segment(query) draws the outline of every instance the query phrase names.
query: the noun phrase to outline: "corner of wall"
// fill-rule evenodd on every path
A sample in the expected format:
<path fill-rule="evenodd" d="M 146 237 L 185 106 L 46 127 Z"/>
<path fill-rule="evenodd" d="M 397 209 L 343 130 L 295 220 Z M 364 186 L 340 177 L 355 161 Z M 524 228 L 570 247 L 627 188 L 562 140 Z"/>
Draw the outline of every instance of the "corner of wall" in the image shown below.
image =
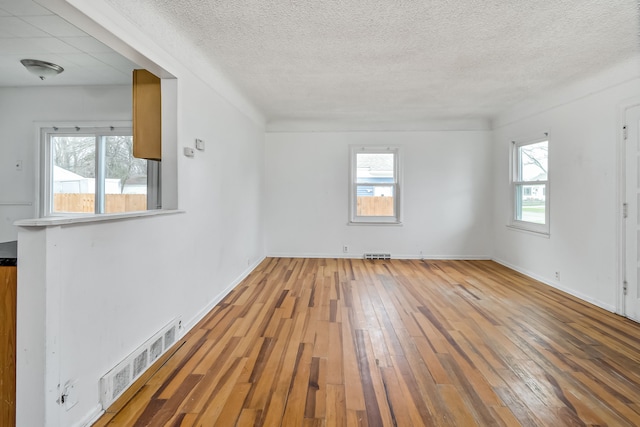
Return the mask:
<path fill-rule="evenodd" d="M 491 126 L 494 130 L 536 115 L 548 110 L 564 105 L 585 97 L 595 94 L 640 77 L 640 52 L 639 54 L 622 62 L 613 65 L 593 75 L 588 75 L 569 83 L 565 86 L 553 88 L 530 99 L 522 102 L 491 119 Z"/>

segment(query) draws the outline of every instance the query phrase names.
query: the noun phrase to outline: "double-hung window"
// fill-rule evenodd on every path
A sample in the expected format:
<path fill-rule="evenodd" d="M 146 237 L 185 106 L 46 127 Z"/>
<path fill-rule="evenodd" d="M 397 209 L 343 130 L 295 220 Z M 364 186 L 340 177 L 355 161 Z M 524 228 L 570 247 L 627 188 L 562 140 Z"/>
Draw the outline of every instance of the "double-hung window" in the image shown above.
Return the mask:
<path fill-rule="evenodd" d="M 359 147 L 351 147 L 351 158 L 350 213 L 350 223 L 354 224 L 359 223 L 400 224 L 400 198 L 399 149 L 395 147 Z"/>
<path fill-rule="evenodd" d="M 42 147 L 41 212 L 42 216 L 71 213 L 90 213 L 95 214 L 140 211 L 159 208 L 159 162 L 135 158 L 132 154 L 132 128 L 99 127 L 83 128 L 78 127 L 64 128 L 43 128 L 41 133 Z"/>
<path fill-rule="evenodd" d="M 511 221 L 511 226 L 545 234 L 549 234 L 549 187 L 548 154 L 549 143 L 548 138 L 522 142 L 514 142 L 512 156 L 513 160 L 511 189 L 513 210 Z"/>

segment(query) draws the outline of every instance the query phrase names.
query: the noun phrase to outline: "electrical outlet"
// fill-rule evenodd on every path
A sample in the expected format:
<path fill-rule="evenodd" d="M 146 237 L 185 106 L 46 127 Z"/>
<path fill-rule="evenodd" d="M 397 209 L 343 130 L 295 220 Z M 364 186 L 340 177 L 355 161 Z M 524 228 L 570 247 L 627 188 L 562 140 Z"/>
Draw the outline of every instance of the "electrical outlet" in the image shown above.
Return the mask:
<path fill-rule="evenodd" d="M 69 381 L 63 386 L 59 402 L 63 405 L 66 411 L 68 411 L 75 406 L 78 402 L 78 393 L 76 387 L 77 381 Z"/>
<path fill-rule="evenodd" d="M 560 281 L 560 273 L 561 272 L 557 271 L 555 273 L 555 279 L 558 281 Z"/>
<path fill-rule="evenodd" d="M 348 251 L 348 245 L 343 245 L 343 253 L 347 253 Z"/>
<path fill-rule="evenodd" d="M 23 165 L 23 164 L 22 160 L 16 160 L 15 163 L 15 170 L 18 171 L 22 171 Z"/>

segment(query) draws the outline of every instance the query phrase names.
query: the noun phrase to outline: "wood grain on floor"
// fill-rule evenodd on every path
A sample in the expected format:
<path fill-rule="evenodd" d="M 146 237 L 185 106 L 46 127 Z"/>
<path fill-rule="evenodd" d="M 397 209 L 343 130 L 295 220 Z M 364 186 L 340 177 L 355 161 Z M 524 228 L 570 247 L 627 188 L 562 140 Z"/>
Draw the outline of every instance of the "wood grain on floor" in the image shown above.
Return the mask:
<path fill-rule="evenodd" d="M 370 261 L 347 259 L 272 259 L 267 259 L 183 339 L 184 343 L 127 403 L 114 406 L 94 425 L 104 426 L 492 426 L 640 426 L 640 326 L 489 261 L 433 261 L 411 260 Z"/>

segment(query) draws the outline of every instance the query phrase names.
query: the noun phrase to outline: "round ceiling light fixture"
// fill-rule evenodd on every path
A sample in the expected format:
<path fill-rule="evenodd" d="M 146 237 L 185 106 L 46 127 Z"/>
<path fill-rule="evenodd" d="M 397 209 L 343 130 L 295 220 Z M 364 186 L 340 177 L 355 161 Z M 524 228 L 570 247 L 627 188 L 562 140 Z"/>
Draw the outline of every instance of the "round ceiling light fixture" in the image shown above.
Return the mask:
<path fill-rule="evenodd" d="M 59 74 L 65 70 L 59 65 L 44 61 L 32 59 L 22 59 L 20 62 L 28 71 L 37 76 L 42 80 L 45 80 L 46 78 L 53 77 Z"/>

